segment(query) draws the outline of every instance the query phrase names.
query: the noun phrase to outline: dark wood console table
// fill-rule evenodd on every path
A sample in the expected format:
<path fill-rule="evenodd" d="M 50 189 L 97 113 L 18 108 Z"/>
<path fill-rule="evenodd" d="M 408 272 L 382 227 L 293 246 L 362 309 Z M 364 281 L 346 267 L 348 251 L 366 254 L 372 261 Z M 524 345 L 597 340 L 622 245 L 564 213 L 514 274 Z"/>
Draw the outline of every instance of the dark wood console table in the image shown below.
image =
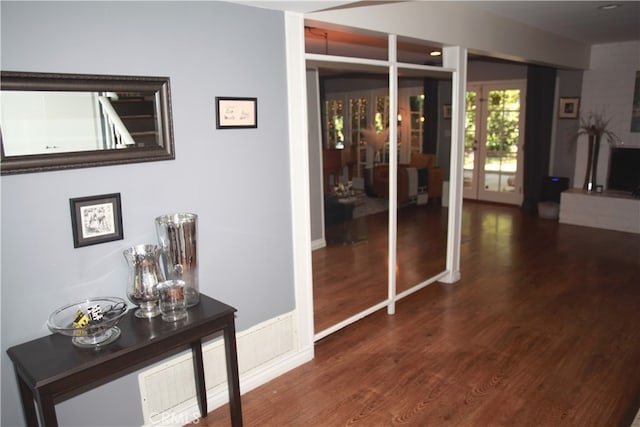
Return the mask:
<path fill-rule="evenodd" d="M 197 396 L 200 412 L 203 417 L 207 415 L 207 404 L 202 352 L 202 339 L 221 331 L 224 337 L 231 420 L 233 427 L 242 426 L 242 416 L 235 333 L 235 308 L 201 294 L 200 304 L 188 309 L 188 319 L 175 323 L 163 322 L 159 316 L 150 320 L 135 318 L 132 308 L 118 324 L 122 335 L 114 342 L 99 349 L 85 349 L 74 346 L 70 337 L 57 334 L 47 336 L 9 348 L 7 352 L 13 362 L 26 421 L 28 426 L 37 426 L 36 406 L 42 424 L 48 427 L 57 425 L 55 404 L 191 347 L 192 352 Z"/>

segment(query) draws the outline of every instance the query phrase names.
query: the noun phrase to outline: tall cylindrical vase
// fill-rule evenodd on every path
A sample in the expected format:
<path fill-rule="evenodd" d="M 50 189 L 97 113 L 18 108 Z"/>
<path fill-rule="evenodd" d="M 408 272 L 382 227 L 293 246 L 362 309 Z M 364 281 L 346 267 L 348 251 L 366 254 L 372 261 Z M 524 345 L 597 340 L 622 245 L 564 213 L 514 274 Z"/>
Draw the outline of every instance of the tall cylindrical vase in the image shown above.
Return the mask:
<path fill-rule="evenodd" d="M 591 167 L 591 171 L 590 175 L 591 175 L 589 187 L 589 191 L 593 191 L 596 190 L 597 184 L 597 174 L 600 145 L 601 138 L 600 134 L 596 134 L 594 137 L 593 151 Z"/>
<path fill-rule="evenodd" d="M 199 303 L 200 299 L 197 254 L 197 215 L 192 213 L 176 213 L 159 216 L 155 221 L 161 256 L 162 264 L 167 280 L 183 280 L 185 284 L 184 293 L 187 307 L 191 307 Z"/>
<path fill-rule="evenodd" d="M 592 191 L 592 172 L 593 156 L 594 152 L 595 136 L 591 131 L 588 135 L 587 158 L 585 176 L 583 186 L 583 190 Z"/>

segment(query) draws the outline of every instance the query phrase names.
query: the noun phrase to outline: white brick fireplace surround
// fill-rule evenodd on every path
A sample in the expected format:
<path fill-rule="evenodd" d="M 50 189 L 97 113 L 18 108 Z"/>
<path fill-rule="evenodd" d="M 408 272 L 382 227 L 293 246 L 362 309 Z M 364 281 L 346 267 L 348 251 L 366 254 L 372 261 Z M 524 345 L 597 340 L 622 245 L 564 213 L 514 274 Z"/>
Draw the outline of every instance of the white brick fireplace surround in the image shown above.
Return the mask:
<path fill-rule="evenodd" d="M 600 228 L 640 234 L 640 198 L 634 198 L 629 193 L 613 192 L 606 192 L 602 193 L 590 192 L 580 189 L 575 188 L 564 191 L 561 196 L 559 219 L 560 223 Z"/>

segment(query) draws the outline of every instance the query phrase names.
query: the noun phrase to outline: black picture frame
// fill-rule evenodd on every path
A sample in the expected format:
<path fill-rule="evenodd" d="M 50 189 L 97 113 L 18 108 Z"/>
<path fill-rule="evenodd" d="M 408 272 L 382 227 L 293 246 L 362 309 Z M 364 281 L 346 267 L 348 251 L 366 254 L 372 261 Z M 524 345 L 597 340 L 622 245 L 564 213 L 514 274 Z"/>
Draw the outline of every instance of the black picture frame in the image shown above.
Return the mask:
<path fill-rule="evenodd" d="M 235 97 L 216 97 L 216 129 L 257 128 L 257 98 Z"/>
<path fill-rule="evenodd" d="M 121 198 L 120 193 L 107 194 L 69 199 L 70 205 L 74 247 L 77 248 L 112 241 L 123 239 L 122 215 L 121 206 Z"/>
<path fill-rule="evenodd" d="M 577 119 L 579 116 L 579 109 L 580 97 L 560 97 L 559 101 L 558 118 L 563 119 Z"/>
<path fill-rule="evenodd" d="M 452 108 L 451 104 L 443 104 L 443 118 L 446 119 L 451 119 L 452 115 Z"/>

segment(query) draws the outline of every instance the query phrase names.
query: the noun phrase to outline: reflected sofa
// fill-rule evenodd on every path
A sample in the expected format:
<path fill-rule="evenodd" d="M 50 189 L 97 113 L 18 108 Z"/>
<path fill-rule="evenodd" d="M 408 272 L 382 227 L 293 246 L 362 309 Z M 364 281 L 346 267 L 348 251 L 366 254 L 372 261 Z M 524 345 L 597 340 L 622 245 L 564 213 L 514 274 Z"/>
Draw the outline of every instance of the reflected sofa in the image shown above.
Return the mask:
<path fill-rule="evenodd" d="M 398 164 L 398 205 L 401 206 L 409 203 L 415 201 L 417 194 L 426 192 L 430 201 L 441 201 L 442 195 L 442 187 L 444 176 L 443 169 L 436 165 L 436 154 L 414 153 L 409 164 Z M 389 193 L 389 164 L 380 164 L 374 166 L 373 175 L 373 181 L 372 185 L 375 192 L 378 197 L 383 197 L 388 199 Z"/>

